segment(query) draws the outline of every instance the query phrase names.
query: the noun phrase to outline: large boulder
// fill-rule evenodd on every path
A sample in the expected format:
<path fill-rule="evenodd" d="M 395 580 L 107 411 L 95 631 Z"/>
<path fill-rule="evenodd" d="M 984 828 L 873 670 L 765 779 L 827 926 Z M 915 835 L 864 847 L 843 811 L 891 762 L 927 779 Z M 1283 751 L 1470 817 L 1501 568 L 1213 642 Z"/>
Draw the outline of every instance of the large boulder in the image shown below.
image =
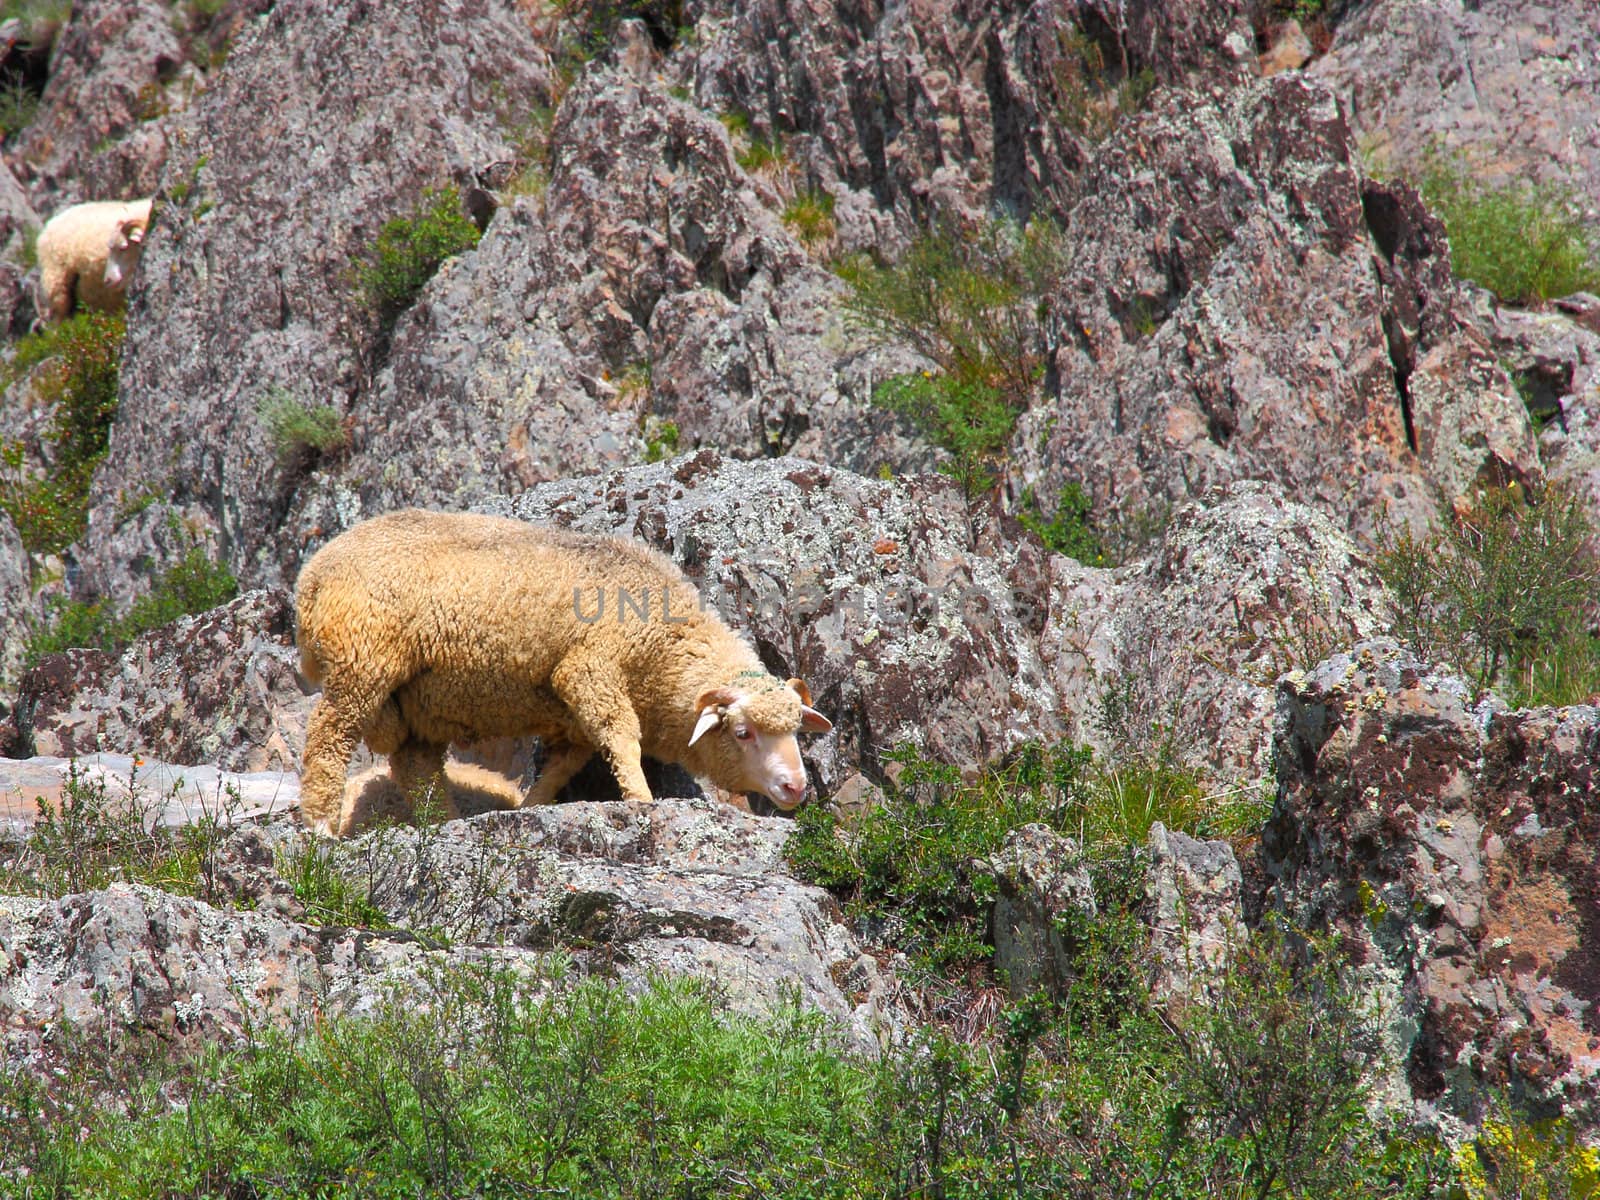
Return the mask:
<path fill-rule="evenodd" d="M 853 1025 L 866 1042 L 884 994 L 875 962 L 863 953 L 829 893 L 798 882 L 783 869 L 782 848 L 793 824 L 736 812 L 718 801 L 660 799 L 648 804 L 578 802 L 489 815 L 434 827 L 382 829 L 339 845 L 333 868 L 362 883 L 388 920 L 401 926 L 441 930 L 454 941 L 514 947 L 531 953 L 570 949 L 579 966 L 639 982 L 656 973 L 692 974 L 715 982 L 730 1005 L 747 1012 L 776 1007 L 792 992 L 807 1005 Z"/>
<path fill-rule="evenodd" d="M 1352 133 L 1332 93 L 1301 75 L 1288 73 L 1222 94 L 1169 94 L 1119 127 L 1096 156 L 1064 230 L 1074 267 L 1050 300 L 1054 352 L 1044 398 L 1021 423 L 1013 444 L 1021 482 L 1034 484 L 1047 499 L 1069 481 L 1080 481 L 1102 511 L 1136 512 L 1162 506 L 1235 478 L 1268 478 L 1358 533 L 1370 533 L 1388 515 L 1420 521 L 1481 479 L 1529 478 L 1539 470 L 1532 432 L 1515 391 L 1451 285 L 1444 239 L 1411 195 L 1362 180 Z"/>
<path fill-rule="evenodd" d="M 298 545 L 279 545 L 281 527 L 301 474 L 277 462 L 257 407 L 276 388 L 307 405 L 332 405 L 342 415 L 369 386 L 386 337 L 378 316 L 362 300 L 353 271 L 389 218 L 410 216 L 426 188 L 453 183 L 471 193 L 480 175 L 516 156 L 509 132 L 549 98 L 548 58 L 518 6 L 506 0 L 456 0 L 424 5 L 354 5 L 304 0 L 276 5 L 242 34 L 214 82 L 182 116 L 173 134 L 178 147 L 163 177 L 163 199 L 131 292 L 113 451 L 96 476 L 82 560 L 88 589 L 125 598 L 137 594 L 136 577 L 159 573 L 197 529 L 217 536 L 236 575 L 247 583 L 284 581 L 298 562 Z M 158 501 L 140 508 L 128 500 L 153 493 Z"/>
<path fill-rule="evenodd" d="M 22 754 L 69 757 L 107 750 L 181 764 L 212 764 L 231 771 L 297 770 L 312 699 L 300 685 L 293 641 L 293 609 L 288 595 L 280 591 L 253 591 L 202 615 L 185 617 L 142 636 L 120 655 L 82 648 L 47 656 L 20 680 L 17 714 Z"/>
<path fill-rule="evenodd" d="M 841 234 L 847 245 L 893 244 L 930 213 L 981 217 L 997 210 L 1025 218 L 1038 203 L 1061 207 L 1093 147 L 1063 114 L 1085 103 L 1085 91 L 1145 74 L 1156 83 L 1239 79 L 1252 61 L 1248 6 L 1236 0 L 1207 0 L 1181 8 L 1145 0 L 1065 6 L 1028 0 L 919 0 L 915 3 L 818 5 L 779 0 L 711 0 L 697 5 L 693 65 L 696 98 L 707 107 L 747 114 L 757 136 L 787 139 L 788 151 L 807 176 L 838 197 Z"/>
<path fill-rule="evenodd" d="M 640 462 L 670 426 L 669 448 L 711 445 L 740 458 L 795 451 L 866 470 L 928 462 L 930 454 L 899 431 L 897 420 L 865 403 L 878 354 L 851 344 L 836 312 L 841 283 L 812 260 L 777 218 L 772 189 L 739 168 L 726 130 L 711 115 L 669 94 L 645 69 L 653 60 L 637 24 L 623 25 L 615 70 L 595 70 L 567 94 L 551 135 L 550 176 L 542 195 L 514 197 L 496 214 L 479 246 L 436 275 L 399 327 L 375 386 L 352 405 L 351 453 L 332 469 L 332 488 L 300 490 L 286 519 L 296 552 L 319 530 L 347 523 L 351 508 L 369 515 L 409 503 L 460 507 L 551 480 Z"/>
<path fill-rule="evenodd" d="M 181 17 L 175 24 L 173 6 L 156 0 L 91 0 L 73 4 L 53 42 L 48 75 L 35 116 L 10 145 L 6 160 L 44 209 L 82 200 L 129 199 L 154 192 L 168 151 L 169 111 L 183 106 L 203 78 L 186 60 Z"/>
<path fill-rule="evenodd" d="M 1335 649 L 1382 631 L 1390 618 L 1389 599 L 1371 564 L 1347 535 L 1314 508 L 1289 500 L 1275 485 L 1245 480 L 1210 492 L 1173 510 L 1168 527 L 1147 558 L 1117 570 L 1086 567 L 1059 555 L 1050 560 L 1049 616 L 1039 646 L 1076 738 L 1114 757 L 1161 751 L 1163 745 L 1228 779 L 1259 780 L 1270 772 L 1275 682 L 1287 670 L 1308 668 Z"/>
<path fill-rule="evenodd" d="M 656 974 L 691 975 L 713 982 L 729 1007 L 747 1012 L 777 1009 L 795 997 L 835 1019 L 862 1049 L 875 1046 L 889 1019 L 887 981 L 854 939 L 830 895 L 787 876 L 779 857 L 790 823 L 746 816 L 710 800 L 648 804 L 568 804 L 419 828 L 388 828 L 337 846 L 328 861 L 401 928 L 381 931 L 311 926 L 281 872 L 310 835 L 279 822 L 245 826 L 218 846 L 218 887 L 246 907 L 218 905 L 123 883 L 56 899 L 0 897 L 0 1056 L 48 1070 L 54 1030 L 63 1022 L 104 1040 L 143 1031 L 181 1049 L 242 1042 L 263 1028 L 301 1029 L 318 1016 L 371 1012 L 393 986 L 415 989 L 442 967 L 491 966 L 538 976 L 545 955 L 561 951 L 580 969 L 639 983 Z M 404 925 L 448 935 L 449 947 L 405 931 Z"/>
<path fill-rule="evenodd" d="M 1600 982 L 1592 953 L 1600 934 L 1594 902 L 1594 847 L 1600 832 L 1600 710 L 1590 706 L 1506 712 L 1387 641 L 1373 641 L 1281 682 L 1276 740 L 1280 792 L 1260 845 L 1274 903 L 1302 928 L 1340 930 L 1363 977 L 1382 999 L 1401 1064 L 1394 1082 L 1416 1102 L 1468 1117 L 1484 1098 L 1511 1090 L 1548 1113 L 1564 1110 L 1587 1129 L 1600 1122 Z"/>
<path fill-rule="evenodd" d="M 1493 4 L 1419 4 L 1398 0 L 1358 4 L 1338 28 L 1330 50 L 1310 71 L 1334 90 L 1368 154 L 1391 168 L 1415 168 L 1432 151 L 1463 151 L 1486 177 L 1565 183 L 1591 197 L 1600 191 L 1600 31 L 1588 0 L 1501 0 Z"/>

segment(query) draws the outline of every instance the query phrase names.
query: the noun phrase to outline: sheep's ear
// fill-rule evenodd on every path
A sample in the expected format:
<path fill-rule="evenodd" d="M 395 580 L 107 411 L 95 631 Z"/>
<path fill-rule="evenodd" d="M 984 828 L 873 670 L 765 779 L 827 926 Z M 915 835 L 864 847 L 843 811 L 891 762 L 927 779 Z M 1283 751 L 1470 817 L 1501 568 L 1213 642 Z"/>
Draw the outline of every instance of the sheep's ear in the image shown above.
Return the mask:
<path fill-rule="evenodd" d="M 696 702 L 696 710 L 699 715 L 696 725 L 687 744 L 692 746 L 704 735 L 719 725 L 722 719 L 722 707 L 736 703 L 741 698 L 740 694 L 728 687 L 719 687 L 703 691 Z"/>
<path fill-rule="evenodd" d="M 704 709 L 701 713 L 694 729 L 688 741 L 689 746 L 694 745 L 702 736 L 714 729 L 719 725 L 722 719 L 721 713 L 717 707 L 713 706 Z"/>
<path fill-rule="evenodd" d="M 702 713 L 709 707 L 726 707 L 736 703 L 743 698 L 743 694 L 730 687 L 724 686 L 702 691 L 695 704 L 696 711 Z"/>
<path fill-rule="evenodd" d="M 804 706 L 808 706 L 813 702 L 809 689 L 802 679 L 792 677 L 787 680 L 788 686 L 798 694 Z"/>
<path fill-rule="evenodd" d="M 800 728 L 804 731 L 819 733 L 828 733 L 833 727 L 832 722 L 822 714 L 808 705 L 802 707 Z"/>

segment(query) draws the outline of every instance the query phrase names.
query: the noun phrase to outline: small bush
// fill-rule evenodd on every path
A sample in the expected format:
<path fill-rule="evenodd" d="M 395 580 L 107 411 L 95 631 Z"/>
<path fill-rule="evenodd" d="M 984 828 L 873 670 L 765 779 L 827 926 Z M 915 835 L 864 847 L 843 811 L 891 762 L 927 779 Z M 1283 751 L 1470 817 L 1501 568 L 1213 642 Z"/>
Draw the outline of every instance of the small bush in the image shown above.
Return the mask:
<path fill-rule="evenodd" d="M 947 468 L 971 488 L 986 486 L 1006 452 L 1017 416 L 1027 404 L 1043 365 L 1042 298 L 1065 270 L 1064 245 L 1057 230 L 1041 221 L 1024 230 L 999 222 L 970 234 L 944 226 L 916 240 L 896 264 L 882 266 L 858 256 L 837 268 L 851 289 L 844 306 L 853 323 L 877 343 L 908 345 L 936 365 L 934 370 L 889 379 L 874 393 L 874 401 L 908 415 L 920 431 L 953 455 Z"/>
<path fill-rule="evenodd" d="M 1459 1185 L 1451 1190 L 1450 1200 L 1591 1200 L 1600 1194 L 1600 1149 L 1585 1145 L 1571 1123 L 1563 1119 L 1528 1121 L 1502 1102 L 1481 1126 L 1475 1138 L 1457 1148 L 1453 1159 L 1460 1173 Z"/>
<path fill-rule="evenodd" d="M 8 137 L 24 129 L 34 121 L 39 105 L 39 96 L 19 78 L 13 78 L 0 85 L 0 138 Z"/>
<path fill-rule="evenodd" d="M 1155 75 L 1149 68 L 1130 73 L 1125 54 L 1109 65 L 1100 44 L 1074 25 L 1060 30 L 1052 77 L 1057 99 L 1056 113 L 1061 124 L 1092 143 L 1101 142 L 1124 117 L 1141 109 L 1155 85 Z"/>
<path fill-rule="evenodd" d="M 831 241 L 837 232 L 833 214 L 835 202 L 831 194 L 818 190 L 808 190 L 795 197 L 785 208 L 781 216 L 784 224 L 795 231 L 796 235 L 808 249 L 815 250 Z"/>
<path fill-rule="evenodd" d="M 308 920 L 321 925 L 355 926 L 379 929 L 389 926 L 385 913 L 374 903 L 370 893 L 338 871 L 335 863 L 336 851 L 331 844 L 312 839 L 280 857 L 277 865 L 278 873 L 292 885 L 295 897 L 305 906 Z"/>
<path fill-rule="evenodd" d="M 645 458 L 646 463 L 658 462 L 677 454 L 681 432 L 675 422 L 659 418 L 652 414 L 645 418 L 644 434 L 646 443 Z"/>
<path fill-rule="evenodd" d="M 755 173 L 780 171 L 787 166 L 787 155 L 781 136 L 775 135 L 770 140 L 752 136 L 747 146 L 735 152 L 736 161 L 747 172 Z"/>
<path fill-rule="evenodd" d="M 27 469 L 27 449 L 16 440 L 0 444 L 0 508 L 10 516 L 29 553 L 56 554 L 81 536 L 86 522 L 88 494 L 93 472 L 108 450 L 110 426 L 117 412 L 119 375 L 124 326 L 122 315 L 82 312 L 53 328 L 22 338 L 3 382 L 10 388 L 37 367 L 32 386 L 36 399 L 51 407 L 50 423 L 43 437 L 51 445 L 54 462 L 49 475 L 35 476 Z"/>
<path fill-rule="evenodd" d="M 1437 213 L 1447 229 L 1453 267 L 1457 276 L 1476 282 L 1511 304 L 1533 304 L 1579 291 L 1600 291 L 1600 232 L 1581 218 L 1581 200 L 1569 189 L 1515 180 L 1499 184 L 1487 183 L 1463 161 L 1434 157 L 1423 170 L 1418 185 L 1430 208 Z"/>
<path fill-rule="evenodd" d="M 103 601 L 79 602 L 54 598 L 46 621 L 32 632 L 25 653 L 25 661 L 30 667 L 46 655 L 73 648 L 95 648 L 116 652 L 144 634 L 183 616 L 208 611 L 236 597 L 238 584 L 226 567 L 212 562 L 198 545 L 156 579 L 148 593 L 135 600 L 125 613 L 116 617 Z"/>
<path fill-rule="evenodd" d="M 257 415 L 266 431 L 275 456 L 282 466 L 296 463 L 309 453 L 321 454 L 335 450 L 345 445 L 346 435 L 342 419 L 337 409 L 330 405 L 310 405 L 298 399 L 281 387 L 273 386 L 264 393 L 257 407 Z"/>
<path fill-rule="evenodd" d="M 1091 520 L 1092 502 L 1079 483 L 1074 481 L 1066 484 L 1061 490 L 1055 515 L 1046 522 L 1031 489 L 1023 494 L 1017 517 L 1024 527 L 1036 534 L 1051 551 L 1067 555 L 1088 566 L 1108 566 L 1105 547 Z"/>
<path fill-rule="evenodd" d="M 383 324 L 392 326 L 446 259 L 477 246 L 481 235 L 476 225 L 462 213 L 459 193 L 453 186 L 426 190 L 413 216 L 393 218 L 382 225 L 372 251 L 356 268 L 356 277 L 366 304 L 377 311 Z"/>
<path fill-rule="evenodd" d="M 61 800 L 57 806 L 38 800 L 38 815 L 24 840 L 0 844 L 0 887 L 9 893 L 57 897 L 102 888 L 115 881 L 136 882 L 215 903 L 224 900 L 218 872 L 220 848 L 226 836 L 229 813 L 240 804 L 237 792 L 220 793 L 195 821 L 173 829 L 158 823 L 163 807 L 177 795 L 152 793 L 139 779 L 136 766 L 126 790 L 113 791 L 104 775 L 86 772 L 72 762 Z"/>
<path fill-rule="evenodd" d="M 976 784 L 963 783 L 956 767 L 928 761 L 908 747 L 885 756 L 901 768 L 898 780 L 887 788 L 883 801 L 848 824 L 819 806 L 801 809 L 784 854 L 803 878 L 836 891 L 853 913 L 881 920 L 892 918 L 906 926 L 904 945 L 928 968 L 939 972 L 987 959 L 990 951 L 983 938 L 987 907 L 995 899 L 994 880 L 982 861 L 999 849 L 1009 831 L 1034 821 L 1068 833 L 1082 800 L 1083 775 L 1090 756 L 1084 750 L 1026 748 L 1007 765 L 989 770 Z"/>
<path fill-rule="evenodd" d="M 1552 703 L 1534 688 L 1541 680 L 1560 681 L 1559 650 L 1577 645 L 1592 653 L 1585 631 L 1587 611 L 1599 571 L 1588 548 L 1596 534 L 1579 494 L 1553 485 L 1535 495 L 1515 486 L 1485 491 L 1419 536 L 1406 529 L 1391 529 L 1380 537 L 1377 568 L 1396 599 L 1396 636 L 1430 661 L 1449 662 L 1466 669 L 1480 688 L 1528 680 L 1528 690 L 1518 698 L 1529 703 Z"/>

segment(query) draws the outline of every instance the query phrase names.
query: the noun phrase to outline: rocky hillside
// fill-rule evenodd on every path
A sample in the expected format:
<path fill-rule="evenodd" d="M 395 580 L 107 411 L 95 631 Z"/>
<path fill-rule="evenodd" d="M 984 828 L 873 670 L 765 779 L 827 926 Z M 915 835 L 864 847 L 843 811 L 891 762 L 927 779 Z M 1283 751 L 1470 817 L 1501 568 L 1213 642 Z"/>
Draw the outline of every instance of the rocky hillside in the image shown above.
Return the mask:
<path fill-rule="evenodd" d="M 1600 798 L 1600 31 L 1585 0 L 1420 5 L 1399 0 L 846 0 L 424 0 L 400 5 L 304 0 L 15 0 L 0 11 L 0 817 L 0 1032 L 8 1084 L 0 1111 L 133 1108 L 112 1081 L 66 1097 L 74 1038 L 162 1048 L 165 1062 L 374 1013 L 454 972 L 510 971 L 553 993 L 551 960 L 644 994 L 662 976 L 711 981 L 719 1012 L 822 1012 L 839 1062 L 895 1061 L 933 1031 L 1024 1064 L 961 1136 L 1023 1138 L 1052 1194 L 1204 1194 L 1201 1186 L 1329 1191 L 1336 1138 L 1400 1138 L 1411 1155 L 1371 1195 L 1502 1187 L 1501 1131 L 1572 1187 L 1600 1123 L 1600 930 L 1590 836 Z M 341 529 L 409 504 L 634 536 L 671 556 L 780 676 L 802 676 L 834 730 L 804 745 L 814 798 L 798 823 L 718 806 L 681 772 L 651 769 L 656 806 L 624 805 L 602 770 L 579 776 L 562 804 L 318 843 L 293 821 L 312 688 L 298 675 L 291 590 L 301 565 Z M 1222 1027 L 1256 1028 L 1242 979 L 1354 1014 L 1337 1092 L 1354 1105 L 1315 1155 L 1272 1160 L 1206 1073 Z M 1139 1024 L 1194 1084 L 1195 1143 L 1244 1146 L 1230 1165 L 1147 1146 L 1072 1122 L 1022 1075 L 1076 1060 L 1031 1020 L 1082 1027 L 1085 979 L 1116 1000 L 1089 1028 Z M 38 228 L 74 202 L 146 197 L 156 206 L 123 313 L 41 321 Z M 875 1194 L 941 1194 L 956 1160 L 920 1146 Z M 536 743 L 456 750 L 458 758 L 533 780 Z M 90 1191 L 57 1146 L 0 1142 Z M 919 892 L 910 861 L 948 841 L 949 870 Z M 1330 1075 L 1265 1107 L 1282 1111 L 1330 1090 Z"/>

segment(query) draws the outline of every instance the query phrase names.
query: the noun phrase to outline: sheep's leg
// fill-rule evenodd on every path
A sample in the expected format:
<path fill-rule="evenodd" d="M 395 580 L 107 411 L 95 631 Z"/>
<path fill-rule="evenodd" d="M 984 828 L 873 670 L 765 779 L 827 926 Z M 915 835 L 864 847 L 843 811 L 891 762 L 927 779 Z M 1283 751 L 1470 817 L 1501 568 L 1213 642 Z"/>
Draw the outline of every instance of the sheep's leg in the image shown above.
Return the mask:
<path fill-rule="evenodd" d="M 551 674 L 551 687 L 570 712 L 583 738 L 602 753 L 618 782 L 624 800 L 650 802 L 652 796 L 642 770 L 639 721 L 613 664 L 607 658 L 574 656 L 563 660 Z"/>
<path fill-rule="evenodd" d="M 45 301 L 43 317 L 48 324 L 58 324 L 71 315 L 76 287 L 76 273 L 48 263 L 41 265 L 40 287 Z"/>
<path fill-rule="evenodd" d="M 548 748 L 549 756 L 543 764 L 534 786 L 522 802 L 521 807 L 553 803 L 561 790 L 593 756 L 593 747 L 585 744 L 569 743 Z"/>
<path fill-rule="evenodd" d="M 445 819 L 456 819 L 460 814 L 450 791 L 444 769 L 445 745 L 411 739 L 406 741 L 389 756 L 390 773 L 402 796 L 406 807 L 411 808 L 418 800 L 437 799 L 443 806 Z"/>
<path fill-rule="evenodd" d="M 309 721 L 301 777 L 301 816 L 304 823 L 315 832 L 334 836 L 340 828 L 345 779 L 350 758 L 364 729 L 387 695 L 387 688 L 366 693 L 351 686 L 337 686 L 330 682 L 317 702 Z"/>

